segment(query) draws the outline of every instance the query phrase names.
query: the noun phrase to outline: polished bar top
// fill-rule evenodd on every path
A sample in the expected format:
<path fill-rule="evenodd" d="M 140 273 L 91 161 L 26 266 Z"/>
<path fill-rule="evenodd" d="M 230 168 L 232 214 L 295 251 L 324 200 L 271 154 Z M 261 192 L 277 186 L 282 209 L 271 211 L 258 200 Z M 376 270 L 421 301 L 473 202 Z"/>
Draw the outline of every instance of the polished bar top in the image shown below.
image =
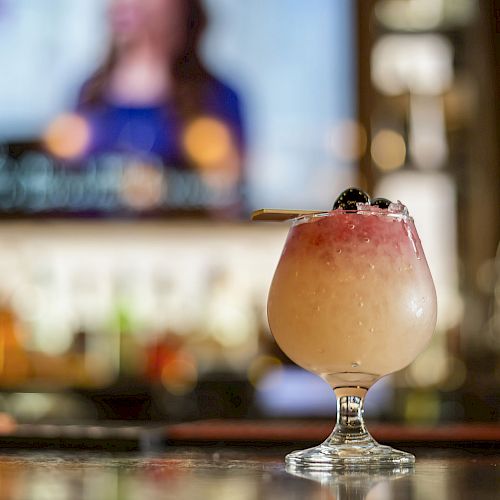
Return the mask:
<path fill-rule="evenodd" d="M 112 454 L 100 453 L 24 452 L 0 454 L 0 499 L 5 500 L 49 499 L 66 500 L 177 499 L 231 500 L 290 499 L 359 499 L 374 500 L 381 499 L 416 500 L 487 499 L 500 498 L 500 450 L 414 449 L 418 461 L 413 470 L 348 471 L 335 473 L 299 476 L 286 472 L 283 461 L 284 452 L 280 449 L 239 449 L 204 447 L 196 449 L 174 448 L 170 451 L 152 454 Z"/>

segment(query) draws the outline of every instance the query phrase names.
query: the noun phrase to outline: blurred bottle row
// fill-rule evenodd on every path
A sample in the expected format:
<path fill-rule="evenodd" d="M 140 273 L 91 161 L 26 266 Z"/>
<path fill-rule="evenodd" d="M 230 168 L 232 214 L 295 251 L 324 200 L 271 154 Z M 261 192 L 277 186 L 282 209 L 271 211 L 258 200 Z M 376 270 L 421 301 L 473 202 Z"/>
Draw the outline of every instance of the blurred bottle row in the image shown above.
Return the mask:
<path fill-rule="evenodd" d="M 173 394 L 189 393 L 199 377 L 212 371 L 244 372 L 258 350 L 258 339 L 267 329 L 264 311 L 266 291 L 282 242 L 286 228 L 251 228 L 244 225 L 205 226 L 196 224 L 162 228 L 124 224 L 90 229 L 91 237 L 85 229 L 72 230 L 71 225 L 63 224 L 23 232 L 19 225 L 3 231 L 5 243 L 0 258 L 2 271 L 0 317 L 0 385 L 6 388 L 33 387 L 104 387 L 125 379 L 159 381 Z M 137 237 L 130 241 L 130 235 L 135 232 Z"/>

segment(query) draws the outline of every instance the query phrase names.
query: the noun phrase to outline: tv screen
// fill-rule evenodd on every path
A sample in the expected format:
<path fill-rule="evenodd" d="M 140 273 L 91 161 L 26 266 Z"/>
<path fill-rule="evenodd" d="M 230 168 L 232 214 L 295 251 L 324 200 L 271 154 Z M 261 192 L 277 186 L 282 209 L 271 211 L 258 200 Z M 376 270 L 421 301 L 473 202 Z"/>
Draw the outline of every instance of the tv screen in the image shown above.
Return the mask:
<path fill-rule="evenodd" d="M 328 208 L 334 195 L 354 179 L 354 158 L 344 151 L 346 136 L 355 114 L 355 92 L 353 6 L 349 0 L 301 2 L 283 0 L 244 2 L 221 0 L 0 0 L 0 216 L 126 216 L 201 213 L 214 217 L 239 217 L 260 206 Z"/>

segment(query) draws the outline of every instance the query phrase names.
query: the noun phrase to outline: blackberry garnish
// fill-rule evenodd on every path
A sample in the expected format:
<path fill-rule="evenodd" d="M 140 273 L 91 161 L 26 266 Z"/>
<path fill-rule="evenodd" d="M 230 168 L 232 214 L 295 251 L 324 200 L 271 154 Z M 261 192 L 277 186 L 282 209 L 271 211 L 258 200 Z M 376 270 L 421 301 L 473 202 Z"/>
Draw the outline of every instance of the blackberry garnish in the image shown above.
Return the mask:
<path fill-rule="evenodd" d="M 370 198 L 367 193 L 358 188 L 351 187 L 343 191 L 338 197 L 333 205 L 333 209 L 353 210 L 357 210 L 357 203 L 370 203 Z"/>
<path fill-rule="evenodd" d="M 371 205 L 376 206 L 382 209 L 388 209 L 390 205 L 392 202 L 389 200 L 385 198 L 376 198 L 371 201 Z"/>

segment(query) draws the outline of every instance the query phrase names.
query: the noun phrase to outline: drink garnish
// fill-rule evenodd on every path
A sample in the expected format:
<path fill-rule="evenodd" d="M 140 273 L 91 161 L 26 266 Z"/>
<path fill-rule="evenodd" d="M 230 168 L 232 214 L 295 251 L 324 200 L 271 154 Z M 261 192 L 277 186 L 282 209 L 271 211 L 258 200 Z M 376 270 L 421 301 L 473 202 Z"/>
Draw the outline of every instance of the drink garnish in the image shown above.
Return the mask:
<path fill-rule="evenodd" d="M 372 206 L 376 206 L 382 209 L 388 209 L 392 202 L 389 200 L 388 199 L 379 197 L 372 200 L 371 203 Z"/>
<path fill-rule="evenodd" d="M 394 204 L 389 200 L 385 198 L 376 198 L 371 200 L 369 195 L 361 189 L 355 187 L 351 187 L 344 190 L 337 198 L 333 206 L 333 210 L 366 211 L 370 206 L 377 207 L 382 210 L 390 210 L 390 206 Z M 271 209 L 266 208 L 255 210 L 251 215 L 251 220 L 272 221 L 283 221 L 293 219 L 304 216 L 326 213 L 325 211 L 317 210 L 307 210 L 299 209 L 295 210 L 285 209 Z"/>
<path fill-rule="evenodd" d="M 369 195 L 362 190 L 354 187 L 351 187 L 346 189 L 339 195 L 334 204 L 333 207 L 334 210 L 338 209 L 349 210 L 357 210 L 357 203 L 370 203 L 370 199 Z"/>
<path fill-rule="evenodd" d="M 283 221 L 303 216 L 319 214 L 325 211 L 313 210 L 304 210 L 300 209 L 296 210 L 280 209 L 272 209 L 264 208 L 253 211 L 251 215 L 251 220 L 270 221 Z"/>

